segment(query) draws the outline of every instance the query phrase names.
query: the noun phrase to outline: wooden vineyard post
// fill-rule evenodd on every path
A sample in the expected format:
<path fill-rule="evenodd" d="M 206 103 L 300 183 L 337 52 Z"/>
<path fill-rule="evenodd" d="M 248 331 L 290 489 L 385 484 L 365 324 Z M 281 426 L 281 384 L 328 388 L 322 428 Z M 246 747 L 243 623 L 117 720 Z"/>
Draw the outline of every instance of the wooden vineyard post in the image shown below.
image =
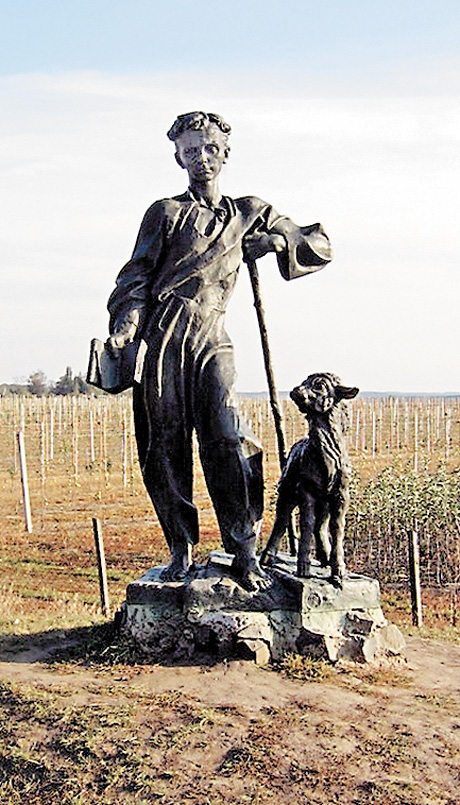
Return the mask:
<path fill-rule="evenodd" d="M 54 402 L 50 407 L 49 416 L 49 435 L 48 448 L 49 452 L 48 453 L 49 461 L 53 461 L 54 457 Z"/>
<path fill-rule="evenodd" d="M 376 455 L 376 425 L 377 427 L 376 418 L 375 407 L 373 407 L 372 410 L 372 458 L 375 459 Z"/>
<path fill-rule="evenodd" d="M 78 417 L 77 401 L 75 397 L 72 397 L 71 427 L 72 431 L 72 461 L 74 472 L 74 482 L 75 486 L 79 486 L 79 458 L 78 454 L 79 450 L 79 440 Z"/>
<path fill-rule="evenodd" d="M 91 407 L 89 410 L 89 430 L 90 452 L 90 463 L 92 467 L 95 463 L 95 455 L 94 434 L 94 430 L 93 411 Z"/>
<path fill-rule="evenodd" d="M 46 482 L 46 443 L 45 422 L 43 419 L 40 423 L 40 435 L 39 439 L 40 451 L 40 480 L 43 489 Z"/>
<path fill-rule="evenodd" d="M 427 442 L 427 451 L 429 455 L 431 451 L 431 409 L 432 405 L 430 400 L 428 403 L 427 420 L 426 425 L 427 423 L 427 434 L 426 438 Z"/>
<path fill-rule="evenodd" d="M 26 533 L 32 533 L 32 523 L 30 501 L 27 470 L 24 436 L 23 429 L 17 433 L 18 444 L 21 479 L 23 499 L 25 526 Z"/>
<path fill-rule="evenodd" d="M 127 485 L 128 463 L 127 426 L 127 421 L 126 410 L 122 410 L 122 479 L 123 489 L 126 490 Z"/>
<path fill-rule="evenodd" d="M 360 410 L 358 406 L 356 414 L 356 419 L 355 440 L 355 449 L 358 453 L 359 447 L 360 425 Z"/>
<path fill-rule="evenodd" d="M 450 447 L 451 423 L 451 411 L 445 413 L 445 457 L 446 463 L 449 459 Z"/>
<path fill-rule="evenodd" d="M 106 489 L 108 489 L 110 484 L 109 478 L 108 455 L 107 430 L 108 410 L 106 404 L 104 400 L 104 405 L 101 411 L 101 423 L 102 445 L 102 458 L 104 470 L 105 482 Z"/>
<path fill-rule="evenodd" d="M 101 606 L 102 612 L 104 616 L 108 616 L 110 612 L 106 565 L 102 531 L 100 522 L 98 518 L 92 518 L 93 529 L 95 542 L 98 566 Z"/>
<path fill-rule="evenodd" d="M 134 417 L 133 412 L 131 409 L 129 421 L 130 422 L 129 429 L 130 456 L 130 478 L 131 492 L 134 488 L 134 469 L 135 465 L 134 450 L 135 434 Z"/>
<path fill-rule="evenodd" d="M 411 597 L 412 619 L 413 626 L 421 627 L 423 623 L 421 596 L 420 571 L 419 545 L 417 529 L 408 531 L 409 557 L 409 568 Z"/>

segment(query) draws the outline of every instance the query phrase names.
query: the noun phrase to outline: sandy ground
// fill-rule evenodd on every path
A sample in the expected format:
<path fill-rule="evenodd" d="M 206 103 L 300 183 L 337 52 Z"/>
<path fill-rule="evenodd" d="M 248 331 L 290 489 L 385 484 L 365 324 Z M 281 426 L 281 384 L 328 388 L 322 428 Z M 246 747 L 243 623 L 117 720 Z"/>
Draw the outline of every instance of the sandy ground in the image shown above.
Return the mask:
<path fill-rule="evenodd" d="M 148 763 L 159 772 L 155 797 L 124 799 L 128 802 L 197 803 L 245 802 L 310 803 L 386 803 L 390 805 L 452 805 L 460 800 L 460 646 L 426 639 L 408 638 L 406 663 L 377 669 L 361 666 L 337 667 L 321 681 L 289 679 L 281 673 L 243 661 L 229 661 L 210 666 L 90 666 L 49 663 L 49 651 L 57 646 L 49 640 L 0 655 L 0 680 L 24 691 L 40 691 L 53 696 L 54 705 L 84 711 L 96 706 L 113 712 L 130 704 L 131 714 L 127 740 L 149 747 Z M 107 792 L 102 802 L 121 801 Z"/>

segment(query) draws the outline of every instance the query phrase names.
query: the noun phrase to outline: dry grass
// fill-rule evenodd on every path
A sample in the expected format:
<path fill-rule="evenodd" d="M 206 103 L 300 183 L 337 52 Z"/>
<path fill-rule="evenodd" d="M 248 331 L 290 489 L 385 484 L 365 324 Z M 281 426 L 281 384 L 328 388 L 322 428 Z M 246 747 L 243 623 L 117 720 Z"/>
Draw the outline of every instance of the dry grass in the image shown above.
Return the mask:
<path fill-rule="evenodd" d="M 329 662 L 297 654 L 289 653 L 284 658 L 280 665 L 280 669 L 288 678 L 297 679 L 305 681 L 311 680 L 318 681 L 325 681 L 333 679 L 336 675 L 333 668 Z"/>
<path fill-rule="evenodd" d="M 320 662 L 293 655 L 287 657 L 280 672 L 242 668 L 230 685 L 231 666 L 178 669 L 148 668 L 128 643 L 115 640 L 111 625 L 101 616 L 91 517 L 102 519 L 113 610 L 123 601 L 127 582 L 167 556 L 164 540 L 142 484 L 134 456 L 131 428 L 127 435 L 127 455 L 123 479 L 120 430 L 127 401 L 95 402 L 95 461 L 89 461 L 88 409 L 82 400 L 54 412 L 54 457 L 50 458 L 50 402 L 26 402 L 25 419 L 34 528 L 32 535 L 24 534 L 19 474 L 14 454 L 14 432 L 20 417 L 19 407 L 0 406 L 0 522 L 0 659 L 0 801 L 6 805 L 57 805 L 126 804 L 207 805 L 271 803 L 309 805 L 454 805 L 458 800 L 458 769 L 460 765 L 460 702 L 454 689 L 433 690 L 433 683 L 406 666 L 389 664 L 378 668 Z M 364 489 L 398 456 L 402 467 L 414 463 L 414 454 L 403 441 L 405 426 L 403 406 L 397 433 L 393 411 L 366 402 L 354 408 L 351 438 L 353 460 Z M 425 635 L 446 636 L 459 644 L 456 589 L 424 589 Z M 266 405 L 250 400 L 244 404 L 266 447 L 267 511 L 264 534 L 270 530 L 278 469 L 272 429 Z M 439 440 L 432 441 L 429 471 L 434 474 L 441 459 L 450 484 L 458 465 L 458 423 L 452 406 L 450 440 L 447 444 L 444 418 L 440 418 Z M 194 484 L 200 509 L 202 536 L 197 559 L 220 544 L 215 518 L 199 471 Z M 407 588 L 403 585 L 384 587 L 384 609 L 389 618 L 407 631 L 411 629 Z M 436 432 L 437 410 L 435 404 L 420 414 L 419 470 L 422 474 L 429 414 L 432 440 Z M 286 406 L 288 442 L 304 435 L 304 424 L 293 409 Z M 45 460 L 40 464 L 40 421 L 46 422 Z M 415 407 L 408 408 L 408 439 L 413 440 Z M 394 487 L 381 481 L 376 488 L 382 497 Z M 156 692 L 156 680 L 162 680 L 165 690 Z"/>

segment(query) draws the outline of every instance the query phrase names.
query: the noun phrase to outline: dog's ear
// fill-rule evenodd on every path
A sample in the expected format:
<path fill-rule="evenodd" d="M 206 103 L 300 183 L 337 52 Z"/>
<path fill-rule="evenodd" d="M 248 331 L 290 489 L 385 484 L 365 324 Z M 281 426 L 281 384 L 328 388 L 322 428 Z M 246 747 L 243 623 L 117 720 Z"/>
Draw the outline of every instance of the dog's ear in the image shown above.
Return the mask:
<path fill-rule="evenodd" d="M 335 386 L 335 395 L 338 400 L 347 399 L 351 399 L 357 396 L 359 392 L 359 388 L 355 387 L 348 387 L 341 385 Z"/>

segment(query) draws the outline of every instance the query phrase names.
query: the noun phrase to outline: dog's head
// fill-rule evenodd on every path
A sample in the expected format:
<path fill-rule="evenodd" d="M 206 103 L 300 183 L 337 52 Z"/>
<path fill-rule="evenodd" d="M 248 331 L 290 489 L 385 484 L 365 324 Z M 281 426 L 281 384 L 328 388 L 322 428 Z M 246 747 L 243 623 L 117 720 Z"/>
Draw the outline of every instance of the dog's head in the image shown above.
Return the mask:
<path fill-rule="evenodd" d="M 355 398 L 359 391 L 358 387 L 347 387 L 343 385 L 339 377 L 330 373 L 314 373 L 291 391 L 290 396 L 301 412 L 307 415 L 313 413 L 326 413 L 343 400 Z"/>

